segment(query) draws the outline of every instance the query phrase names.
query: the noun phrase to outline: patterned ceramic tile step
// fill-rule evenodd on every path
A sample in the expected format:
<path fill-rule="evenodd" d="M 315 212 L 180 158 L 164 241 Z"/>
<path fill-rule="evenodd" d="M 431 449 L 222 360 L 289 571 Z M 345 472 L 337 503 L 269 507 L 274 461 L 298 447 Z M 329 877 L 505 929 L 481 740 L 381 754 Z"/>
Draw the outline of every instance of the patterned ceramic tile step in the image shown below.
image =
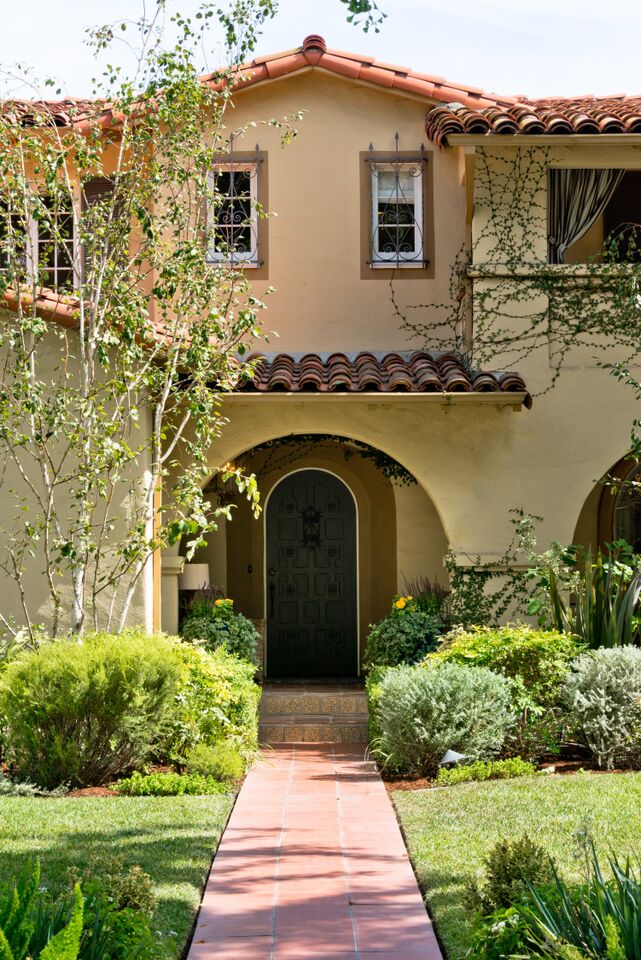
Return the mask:
<path fill-rule="evenodd" d="M 312 724 L 308 723 L 273 722 L 261 723 L 259 730 L 259 738 L 262 743 L 350 743 L 366 744 L 368 740 L 368 727 L 366 722 L 355 722 L 347 723 L 341 722 Z"/>
<path fill-rule="evenodd" d="M 263 688 L 261 712 L 267 715 L 299 715 L 303 714 L 314 715 L 349 715 L 367 713 L 367 699 L 364 691 L 349 689 L 317 692 L 313 690 L 303 690 L 299 692 L 281 691 L 277 688 Z"/>

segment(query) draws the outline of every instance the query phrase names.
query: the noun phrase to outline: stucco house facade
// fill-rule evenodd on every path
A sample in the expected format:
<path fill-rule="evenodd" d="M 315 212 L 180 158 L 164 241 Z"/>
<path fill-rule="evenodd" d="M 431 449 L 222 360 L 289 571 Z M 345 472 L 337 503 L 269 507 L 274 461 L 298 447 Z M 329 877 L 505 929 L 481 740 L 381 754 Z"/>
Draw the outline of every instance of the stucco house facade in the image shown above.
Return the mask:
<path fill-rule="evenodd" d="M 223 464 L 240 464 L 257 475 L 264 510 L 258 521 L 238 498 L 232 523 L 223 523 L 193 559 L 203 577 L 234 599 L 236 608 L 261 625 L 266 677 L 358 677 L 367 626 L 385 614 L 394 595 L 419 576 L 447 584 L 443 561 L 448 550 L 462 563 L 499 562 L 510 539 L 510 510 L 517 507 L 542 516 L 539 539 L 595 545 L 619 535 L 637 536 L 634 504 L 619 503 L 597 482 L 626 456 L 635 401 L 583 351 L 567 354 L 556 386 L 547 391 L 554 362 L 549 351 L 524 355 L 515 370 L 499 352 L 490 369 L 478 369 L 461 348 L 474 342 L 474 293 L 517 272 L 547 268 L 577 275 L 601 245 L 641 172 L 641 109 L 637 100 L 525 101 L 463 87 L 406 68 L 328 49 L 322 37 L 311 36 L 296 50 L 253 61 L 234 93 L 233 122 L 240 130 L 253 121 L 304 112 L 296 140 L 283 149 L 277 129 L 264 126 L 236 139 L 223 171 L 231 205 L 251 201 L 276 214 L 242 228 L 233 239 L 239 269 L 245 270 L 258 297 L 268 298 L 270 339 L 256 379 L 224 398 L 227 426 L 209 454 L 211 492 L 220 499 L 232 495 L 218 480 Z M 550 257 L 550 228 L 545 216 L 532 217 L 522 263 L 502 261 L 491 210 L 484 201 L 487 169 L 512 164 L 527 152 L 538 180 L 529 186 L 544 211 L 549 205 L 550 170 L 618 171 L 592 200 L 594 217 L 575 242 Z M 153 558 L 133 615 L 150 627 L 173 632 L 178 628 L 181 584 L 190 582 L 179 545 Z M 452 300 L 452 269 L 463 250 L 472 294 L 456 331 L 435 323 L 431 335 L 416 330 Z"/>

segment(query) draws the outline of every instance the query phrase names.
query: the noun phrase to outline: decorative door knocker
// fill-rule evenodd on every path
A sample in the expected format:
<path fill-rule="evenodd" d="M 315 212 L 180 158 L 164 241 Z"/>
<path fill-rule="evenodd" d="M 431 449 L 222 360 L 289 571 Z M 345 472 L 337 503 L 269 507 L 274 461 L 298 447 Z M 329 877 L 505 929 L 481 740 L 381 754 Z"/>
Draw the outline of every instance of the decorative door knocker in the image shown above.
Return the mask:
<path fill-rule="evenodd" d="M 311 549 L 317 549 L 320 545 L 320 513 L 312 507 L 308 507 L 302 514 L 303 526 L 303 535 L 302 546 Z"/>

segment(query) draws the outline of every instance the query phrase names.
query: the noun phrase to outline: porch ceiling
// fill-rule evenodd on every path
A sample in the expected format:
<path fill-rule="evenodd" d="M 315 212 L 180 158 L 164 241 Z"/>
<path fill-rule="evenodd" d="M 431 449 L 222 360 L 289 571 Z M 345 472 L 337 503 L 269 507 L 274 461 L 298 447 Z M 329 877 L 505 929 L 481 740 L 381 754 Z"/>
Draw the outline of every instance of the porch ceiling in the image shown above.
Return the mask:
<path fill-rule="evenodd" d="M 416 351 L 412 352 L 304 353 L 268 353 L 260 355 L 255 378 L 240 385 L 238 389 L 243 393 L 370 394 L 374 393 L 482 395 L 488 399 L 493 395 L 512 402 L 520 399 L 528 409 L 532 402 L 525 383 L 519 373 L 503 371 L 481 371 L 468 369 L 459 356 L 451 352 Z"/>

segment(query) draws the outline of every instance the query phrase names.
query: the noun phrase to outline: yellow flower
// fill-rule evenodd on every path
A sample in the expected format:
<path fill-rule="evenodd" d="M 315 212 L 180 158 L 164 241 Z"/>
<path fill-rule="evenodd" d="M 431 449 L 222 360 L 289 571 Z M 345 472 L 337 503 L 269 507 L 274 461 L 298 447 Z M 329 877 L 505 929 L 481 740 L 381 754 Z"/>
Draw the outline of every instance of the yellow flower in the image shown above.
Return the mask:
<path fill-rule="evenodd" d="M 405 598 L 408 602 L 413 600 L 413 597 L 410 595 L 409 595 Z"/>
<path fill-rule="evenodd" d="M 215 606 L 222 606 L 222 605 L 227 603 L 226 599 L 219 598 L 215 600 Z"/>
<path fill-rule="evenodd" d="M 406 605 L 406 600 L 403 596 L 396 601 L 395 602 L 395 607 L 400 610 L 404 609 Z"/>

